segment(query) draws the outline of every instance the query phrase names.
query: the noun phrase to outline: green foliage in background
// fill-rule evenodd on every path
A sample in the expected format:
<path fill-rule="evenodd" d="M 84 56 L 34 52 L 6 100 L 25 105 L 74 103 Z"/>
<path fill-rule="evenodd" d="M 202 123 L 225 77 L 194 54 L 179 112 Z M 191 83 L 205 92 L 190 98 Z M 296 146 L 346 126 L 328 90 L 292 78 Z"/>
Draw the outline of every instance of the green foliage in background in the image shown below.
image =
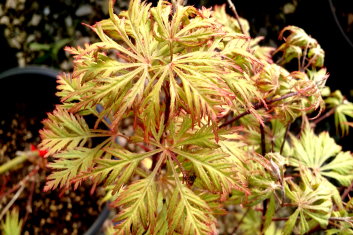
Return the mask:
<path fill-rule="evenodd" d="M 6 215 L 6 219 L 3 221 L 2 222 L 0 227 L 3 235 L 20 235 L 21 233 L 22 224 L 22 220 L 19 219 L 19 214 L 17 209 L 13 209 L 11 212 L 7 212 Z"/>

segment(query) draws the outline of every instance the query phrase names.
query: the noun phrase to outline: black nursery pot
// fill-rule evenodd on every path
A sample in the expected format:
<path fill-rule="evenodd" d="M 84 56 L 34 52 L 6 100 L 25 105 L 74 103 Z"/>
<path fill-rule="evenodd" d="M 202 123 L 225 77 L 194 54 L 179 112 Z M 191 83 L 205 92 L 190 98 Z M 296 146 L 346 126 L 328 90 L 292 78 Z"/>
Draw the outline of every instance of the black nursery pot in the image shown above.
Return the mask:
<path fill-rule="evenodd" d="M 55 95 L 56 91 L 56 77 L 58 73 L 56 70 L 40 67 L 27 67 L 23 68 L 17 68 L 11 69 L 0 74 L 0 129 L 2 132 L 2 137 L 0 134 L 0 148 L 9 141 L 4 133 L 7 129 L 11 129 L 10 124 L 5 121 L 14 116 L 15 112 L 20 122 L 15 124 L 19 126 L 21 125 L 21 120 L 25 120 L 29 117 L 32 121 L 29 128 L 32 133 L 39 133 L 39 131 L 42 127 L 41 121 L 45 118 L 48 112 L 52 111 L 59 100 Z M 100 234 L 101 228 L 103 223 L 107 218 L 109 214 L 109 210 L 107 206 L 105 206 L 91 226 L 87 226 L 88 230 L 83 234 L 90 235 Z M 61 229 L 58 225 L 58 234 L 63 234 Z M 33 137 L 28 137 L 29 139 L 37 138 L 38 142 L 38 135 Z M 18 150 L 22 150 L 18 143 L 16 143 Z M 58 194 L 61 192 L 57 191 L 58 192 L 50 192 L 53 194 Z M 83 223 L 87 223 L 85 220 Z"/>
<path fill-rule="evenodd" d="M 56 81 L 57 71 L 51 69 L 40 67 L 26 67 L 24 68 L 14 68 L 0 74 L 0 98 L 1 116 L 16 112 L 23 115 L 38 116 L 38 118 L 44 118 L 47 112 L 53 110 L 55 104 L 58 103 L 58 99 L 55 95 L 56 89 Z"/>

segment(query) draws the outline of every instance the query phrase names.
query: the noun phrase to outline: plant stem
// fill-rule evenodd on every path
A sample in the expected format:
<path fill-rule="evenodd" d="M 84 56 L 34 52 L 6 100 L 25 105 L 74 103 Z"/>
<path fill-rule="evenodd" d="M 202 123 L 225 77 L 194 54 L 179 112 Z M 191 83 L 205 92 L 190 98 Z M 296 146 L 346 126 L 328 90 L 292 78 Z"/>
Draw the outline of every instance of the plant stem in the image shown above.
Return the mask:
<path fill-rule="evenodd" d="M 164 120 L 165 130 L 166 128 L 169 120 L 170 112 L 170 106 L 171 98 L 169 92 L 169 90 L 165 87 L 164 86 L 165 96 L 165 102 L 166 100 L 165 105 L 166 105 L 164 115 Z M 169 85 L 169 83 L 167 83 L 167 88 Z"/>
<path fill-rule="evenodd" d="M 36 180 L 34 179 L 32 182 L 30 190 L 30 194 L 27 201 L 26 209 L 26 213 L 22 221 L 23 221 L 22 224 L 22 230 L 23 228 L 23 227 L 27 220 L 30 213 L 32 213 L 32 202 L 33 196 L 35 189 Z"/>
<path fill-rule="evenodd" d="M 234 228 L 231 234 L 236 234 L 237 231 L 243 221 L 250 209 L 251 208 L 247 208 L 247 210 L 246 210 L 237 224 Z"/>
<path fill-rule="evenodd" d="M 24 178 L 19 182 L 15 185 L 9 190 L 6 192 L 0 194 L 0 198 L 2 198 L 18 189 L 21 185 L 26 183 L 32 176 L 38 173 L 39 169 L 40 169 L 38 165 L 32 170 L 32 171 L 28 173 L 29 174 L 24 177 L 26 178 Z"/>
<path fill-rule="evenodd" d="M 350 186 L 346 188 L 341 197 L 342 201 L 343 201 L 352 189 L 353 187 L 353 181 Z"/>
<path fill-rule="evenodd" d="M 20 195 L 24 189 L 25 187 L 25 186 L 23 183 L 20 188 L 13 197 L 9 203 L 8 203 L 0 214 L 0 222 L 2 218 L 9 209 L 17 199 Z"/>
<path fill-rule="evenodd" d="M 313 56 L 309 61 L 305 67 L 303 68 L 304 72 L 311 64 L 316 58 L 318 56 Z"/>
<path fill-rule="evenodd" d="M 298 58 L 299 62 L 299 66 L 298 70 L 302 72 L 304 72 L 305 69 L 303 69 L 304 67 L 306 57 L 309 45 L 310 44 L 307 44 L 304 51 L 302 59 L 302 63 L 300 65 L 300 58 Z"/>
<path fill-rule="evenodd" d="M 264 157 L 266 153 L 266 146 L 265 137 L 265 133 L 263 125 L 260 124 L 259 129 L 260 127 L 261 139 L 261 152 Z"/>
<path fill-rule="evenodd" d="M 353 221 L 353 217 L 332 217 L 328 218 L 328 220 L 333 221 L 338 221 L 349 222 Z M 290 218 L 286 217 L 276 217 L 272 218 L 272 221 L 286 221 Z"/>
<path fill-rule="evenodd" d="M 230 8 L 233 12 L 235 16 L 238 23 L 240 29 L 243 34 L 245 34 L 245 32 L 240 21 L 240 18 L 238 14 L 234 4 L 233 4 L 232 0 L 227 0 Z"/>
<path fill-rule="evenodd" d="M 278 101 L 280 101 L 284 99 L 289 98 L 291 97 L 299 94 L 299 92 L 290 92 L 280 97 L 273 99 L 263 102 L 256 103 L 254 106 L 254 109 L 257 110 L 265 107 L 265 103 L 266 105 L 266 106 Z M 220 125 L 219 128 L 221 128 L 230 124 L 251 113 L 250 110 L 246 110 L 248 111 L 245 111 L 228 121 Z"/>
<path fill-rule="evenodd" d="M 286 217 L 277 217 L 279 218 L 274 217 L 273 219 L 272 217 L 272 221 L 286 221 L 290 218 Z"/>
<path fill-rule="evenodd" d="M 183 181 L 187 183 L 188 179 L 188 175 L 184 168 L 181 164 L 179 160 L 177 158 L 173 152 L 170 152 L 171 159 L 175 162 L 176 162 L 181 171 L 183 175 Z"/>
<path fill-rule="evenodd" d="M 311 126 L 314 127 L 320 122 L 325 119 L 332 115 L 335 112 L 336 108 L 333 108 L 327 112 L 326 113 L 315 120 L 311 122 Z"/>
<path fill-rule="evenodd" d="M 28 159 L 29 155 L 27 154 L 22 154 L 24 155 L 20 155 L 1 165 L 0 168 L 0 174 L 6 173 L 8 171 L 15 167 L 23 162 L 24 162 Z"/>
<path fill-rule="evenodd" d="M 285 207 L 297 207 L 297 205 L 292 203 L 282 203 L 282 206 Z"/>
<path fill-rule="evenodd" d="M 286 138 L 288 134 L 290 127 L 291 123 L 287 123 L 289 124 L 287 125 L 285 133 L 283 139 L 280 150 L 280 154 L 282 154 L 284 147 Z"/>
<path fill-rule="evenodd" d="M 260 124 L 261 142 L 261 150 L 262 156 L 265 156 L 266 154 L 266 148 L 265 135 L 264 126 Z M 262 231 L 264 230 L 265 216 L 267 211 L 268 201 L 270 200 L 266 199 L 263 202 L 263 210 L 262 212 L 263 218 L 261 222 L 261 226 L 260 231 Z"/>

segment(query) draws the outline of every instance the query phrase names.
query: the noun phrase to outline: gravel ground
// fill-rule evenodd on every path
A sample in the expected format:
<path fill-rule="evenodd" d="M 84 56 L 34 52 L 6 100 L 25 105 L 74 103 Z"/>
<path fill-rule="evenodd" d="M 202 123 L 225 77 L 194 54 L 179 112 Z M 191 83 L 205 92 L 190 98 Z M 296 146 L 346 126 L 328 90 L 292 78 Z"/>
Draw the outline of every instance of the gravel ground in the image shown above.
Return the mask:
<path fill-rule="evenodd" d="M 74 46 L 81 46 L 85 43 L 89 42 L 93 42 L 98 39 L 93 32 L 87 27 L 81 24 L 84 23 L 91 25 L 100 20 L 108 17 L 108 1 L 104 0 L 77 0 L 73 1 L 69 0 L 60 0 L 50 1 L 40 0 L 36 1 L 30 0 L 5 0 L 0 6 L 0 38 L 1 48 L 6 51 L 6 58 L 2 57 L 1 62 L 0 71 L 5 70 L 11 67 L 38 64 L 47 66 L 57 68 L 63 71 L 70 71 L 72 67 L 71 59 L 68 54 L 63 51 L 63 47 L 67 45 Z M 128 1 L 117 1 L 116 6 L 116 13 L 128 7 Z"/>

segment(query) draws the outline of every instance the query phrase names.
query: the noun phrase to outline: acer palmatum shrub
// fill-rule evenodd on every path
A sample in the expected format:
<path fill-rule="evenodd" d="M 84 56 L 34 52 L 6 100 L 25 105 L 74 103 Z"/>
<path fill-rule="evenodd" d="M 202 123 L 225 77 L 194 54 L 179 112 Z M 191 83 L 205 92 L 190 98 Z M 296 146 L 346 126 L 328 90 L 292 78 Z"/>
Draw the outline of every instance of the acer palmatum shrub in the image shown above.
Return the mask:
<path fill-rule="evenodd" d="M 248 31 L 249 26 L 246 20 L 226 15 L 225 6 L 198 9 L 175 2 L 159 1 L 156 6 L 137 0 L 131 0 L 128 10 L 116 15 L 113 11 L 114 0 L 109 3 L 109 18 L 96 23 L 90 28 L 100 37 L 100 42 L 80 48 L 66 48 L 74 57 L 74 71 L 70 74 L 61 74 L 58 78 L 58 95 L 62 101 L 44 122 L 45 127 L 41 132 L 42 140 L 41 147 L 56 159 L 49 165 L 54 171 L 49 177 L 45 189 L 77 187 L 82 181 L 91 180 L 94 185 L 102 184 L 112 192 L 112 206 L 118 208 L 116 234 L 214 234 L 222 232 L 246 234 L 304 233 L 324 229 L 332 233 L 338 231 L 351 233 L 351 202 L 347 200 L 353 175 L 353 159 L 351 153 L 343 151 L 325 131 L 317 136 L 314 132 L 314 125 L 331 114 L 335 115 L 338 131 L 346 135 L 350 124 L 346 117 L 352 115 L 352 105 L 337 91 L 331 94 L 325 84 L 328 75 L 324 66 L 324 52 L 316 40 L 297 27 L 289 26 L 282 30 L 280 37 L 285 42 L 277 48 L 259 46 L 260 38 L 250 38 Z M 125 134 L 121 127 L 125 120 L 132 120 L 133 133 Z M 233 215 L 231 225 L 224 223 L 223 215 Z M 286 64 L 296 65 L 296 71 L 287 71 Z M 291 122 L 301 128 L 300 132 L 295 128 L 290 128 Z M 277 62 L 273 62 L 273 54 L 279 58 Z"/>

